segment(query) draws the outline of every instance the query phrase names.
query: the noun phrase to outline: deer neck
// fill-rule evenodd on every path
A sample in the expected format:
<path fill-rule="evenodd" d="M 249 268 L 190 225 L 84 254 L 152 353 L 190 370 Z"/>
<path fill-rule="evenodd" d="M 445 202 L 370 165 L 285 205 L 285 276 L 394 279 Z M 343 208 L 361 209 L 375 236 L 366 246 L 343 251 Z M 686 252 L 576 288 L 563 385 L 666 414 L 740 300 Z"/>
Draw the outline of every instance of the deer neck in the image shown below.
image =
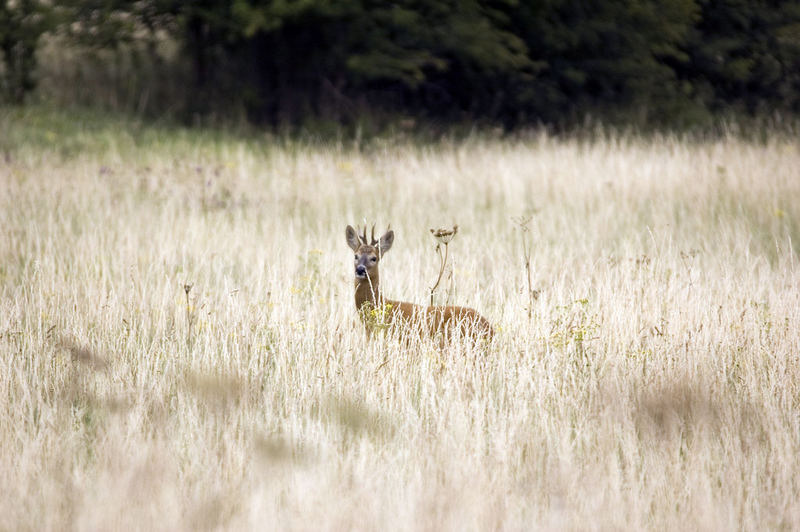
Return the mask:
<path fill-rule="evenodd" d="M 361 279 L 356 278 L 355 283 L 355 300 L 356 308 L 360 309 L 366 302 L 373 306 L 377 306 L 382 299 L 382 295 L 380 290 L 379 277 L 376 272 L 374 276 Z"/>

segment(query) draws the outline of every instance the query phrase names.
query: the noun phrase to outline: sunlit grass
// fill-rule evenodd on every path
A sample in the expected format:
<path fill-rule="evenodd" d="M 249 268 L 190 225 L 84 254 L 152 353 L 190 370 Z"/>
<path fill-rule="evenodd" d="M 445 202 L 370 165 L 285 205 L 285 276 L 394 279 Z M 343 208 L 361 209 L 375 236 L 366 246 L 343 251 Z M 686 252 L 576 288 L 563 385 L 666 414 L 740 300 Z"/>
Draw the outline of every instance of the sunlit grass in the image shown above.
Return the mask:
<path fill-rule="evenodd" d="M 424 146 L 378 139 L 359 147 L 147 126 L 112 117 L 83 117 L 36 109 L 0 112 L 0 240 L 0 526 L 9 529 L 172 529 L 253 528 L 345 529 L 642 528 L 668 529 L 797 528 L 800 524 L 800 390 L 800 277 L 797 266 L 800 149 L 796 141 L 777 135 L 757 145 L 732 138 L 698 143 L 676 138 L 612 137 L 589 141 L 538 136 L 507 141 L 476 138 Z M 426 304 L 441 264 L 428 229 L 459 224 L 436 298 L 477 308 L 498 331 L 489 351 L 458 343 L 442 351 L 435 340 L 401 341 L 381 333 L 368 337 L 356 313 L 345 227 L 365 221 L 396 230 L 394 247 L 380 265 L 385 296 Z M 522 238 L 528 238 L 531 288 Z"/>

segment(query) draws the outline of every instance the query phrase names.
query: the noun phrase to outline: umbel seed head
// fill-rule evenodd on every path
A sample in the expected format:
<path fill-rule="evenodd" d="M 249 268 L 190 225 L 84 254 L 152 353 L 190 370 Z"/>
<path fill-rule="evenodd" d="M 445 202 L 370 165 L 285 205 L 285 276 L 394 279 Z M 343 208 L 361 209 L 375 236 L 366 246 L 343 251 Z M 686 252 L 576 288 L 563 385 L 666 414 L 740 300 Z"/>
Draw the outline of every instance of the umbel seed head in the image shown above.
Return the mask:
<path fill-rule="evenodd" d="M 447 245 L 454 238 L 457 233 L 458 229 L 458 225 L 454 225 L 452 229 L 430 229 L 431 233 L 438 243 Z"/>

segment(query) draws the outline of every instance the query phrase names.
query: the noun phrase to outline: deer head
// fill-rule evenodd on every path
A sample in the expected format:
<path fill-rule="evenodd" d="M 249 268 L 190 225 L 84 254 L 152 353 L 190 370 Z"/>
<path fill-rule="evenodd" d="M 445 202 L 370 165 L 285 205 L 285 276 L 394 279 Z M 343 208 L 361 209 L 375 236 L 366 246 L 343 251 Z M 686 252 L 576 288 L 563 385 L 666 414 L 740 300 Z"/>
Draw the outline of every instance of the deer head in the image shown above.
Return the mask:
<path fill-rule="evenodd" d="M 374 224 L 371 233 L 371 237 L 368 241 L 365 228 L 360 236 L 353 227 L 348 225 L 346 229 L 346 239 L 349 246 L 355 253 L 354 261 L 355 269 L 355 276 L 357 280 L 363 280 L 369 277 L 370 281 L 376 283 L 378 279 L 378 264 L 383 254 L 387 252 L 391 247 L 394 239 L 394 232 L 389 229 L 379 239 L 375 240 L 374 229 Z"/>

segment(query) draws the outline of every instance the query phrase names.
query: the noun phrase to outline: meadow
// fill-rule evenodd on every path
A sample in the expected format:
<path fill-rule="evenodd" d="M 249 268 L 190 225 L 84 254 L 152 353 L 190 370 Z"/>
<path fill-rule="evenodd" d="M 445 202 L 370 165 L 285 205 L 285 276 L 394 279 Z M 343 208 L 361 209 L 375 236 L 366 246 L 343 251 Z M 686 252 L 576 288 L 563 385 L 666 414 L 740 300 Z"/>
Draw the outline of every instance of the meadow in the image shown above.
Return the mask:
<path fill-rule="evenodd" d="M 734 134 L 705 139 L 606 133 L 559 137 L 538 132 L 507 139 L 484 134 L 426 144 L 400 135 L 354 143 L 147 125 L 134 120 L 33 108 L 0 111 L 0 530 L 608 530 L 800 529 L 800 142 L 778 132 L 751 141 Z M 353 303 L 353 256 L 345 241 L 345 226 L 365 223 L 395 229 L 394 247 L 381 263 L 382 287 L 389 297 L 425 304 L 439 269 L 430 228 L 459 226 L 436 302 L 474 306 L 498 331 L 490 346 L 399 341 L 386 333 L 367 336 Z M 530 252 L 530 287 L 524 249 Z"/>

